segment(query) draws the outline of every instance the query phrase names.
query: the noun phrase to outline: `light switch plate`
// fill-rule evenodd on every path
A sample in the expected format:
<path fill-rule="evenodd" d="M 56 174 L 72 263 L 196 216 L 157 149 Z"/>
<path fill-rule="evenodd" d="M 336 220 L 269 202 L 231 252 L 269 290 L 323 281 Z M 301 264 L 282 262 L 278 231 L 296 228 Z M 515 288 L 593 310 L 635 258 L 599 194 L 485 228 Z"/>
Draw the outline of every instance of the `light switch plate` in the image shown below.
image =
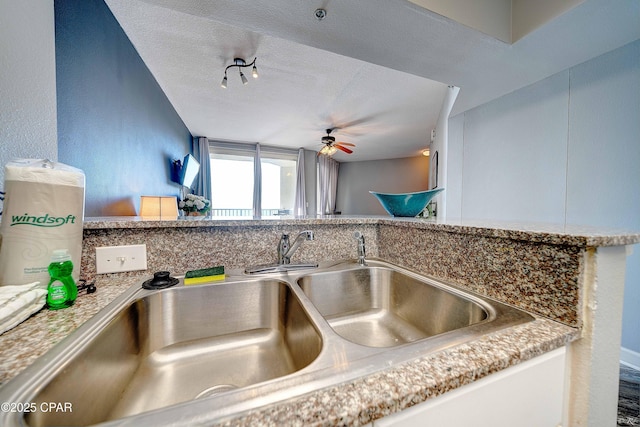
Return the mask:
<path fill-rule="evenodd" d="M 138 245 L 116 246 L 104 247 L 96 247 L 96 272 L 100 274 L 122 272 L 142 270 L 147 270 L 146 244 Z"/>

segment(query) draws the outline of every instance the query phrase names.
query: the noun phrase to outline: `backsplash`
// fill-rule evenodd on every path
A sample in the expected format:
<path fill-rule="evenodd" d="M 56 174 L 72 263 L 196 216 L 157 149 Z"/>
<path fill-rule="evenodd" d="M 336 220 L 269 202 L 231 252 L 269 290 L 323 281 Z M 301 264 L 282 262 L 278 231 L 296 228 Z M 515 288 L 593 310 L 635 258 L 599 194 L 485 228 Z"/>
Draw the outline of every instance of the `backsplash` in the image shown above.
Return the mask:
<path fill-rule="evenodd" d="M 300 232 L 309 229 L 315 233 L 315 240 L 303 242 L 291 262 L 314 261 L 332 261 L 357 258 L 357 241 L 352 234 L 359 230 L 366 238 L 367 257 L 378 257 L 424 274 L 455 283 L 464 288 L 573 327 L 582 326 L 580 301 L 583 283 L 582 276 L 591 248 L 599 246 L 616 246 L 636 243 L 640 238 L 639 234 L 600 234 L 593 230 L 533 230 L 525 228 L 452 224 L 438 224 L 432 221 L 369 217 L 333 217 L 313 219 L 248 220 L 155 221 L 96 219 L 85 222 L 82 262 L 82 277 L 90 280 L 95 277 L 95 247 L 140 244 L 147 244 L 148 271 L 104 275 L 109 278 L 128 277 L 149 277 L 156 271 L 167 270 L 178 276 L 189 270 L 222 265 L 228 270 L 275 262 L 279 238 L 285 232 L 293 238 Z"/>
<path fill-rule="evenodd" d="M 249 266 L 276 262 L 278 243 L 281 235 L 285 233 L 293 240 L 298 233 L 308 229 L 314 232 L 315 237 L 314 241 L 304 241 L 292 258 L 292 263 L 306 261 L 327 261 L 357 258 L 357 241 L 353 236 L 354 231 L 360 231 L 365 236 L 368 256 L 378 257 L 377 236 L 377 224 L 334 225 L 330 224 L 263 225 L 182 227 L 170 228 L 138 228 L 84 229 L 82 267 L 82 277 L 91 280 L 96 276 L 95 263 L 95 247 L 140 244 L 147 244 L 147 260 L 148 270 L 144 272 L 114 273 L 113 276 L 122 275 L 128 276 L 137 275 L 151 276 L 155 271 L 168 270 L 173 274 L 180 275 L 190 270 L 222 265 L 227 269 L 243 269 Z"/>
<path fill-rule="evenodd" d="M 585 249 L 575 246 L 549 244 L 470 234 L 460 234 L 442 231 L 381 225 L 379 232 L 380 257 L 394 263 L 401 264 L 425 274 L 453 282 L 459 286 L 571 326 L 580 326 L 579 311 L 580 277 Z M 409 252 L 404 248 L 413 248 Z"/>

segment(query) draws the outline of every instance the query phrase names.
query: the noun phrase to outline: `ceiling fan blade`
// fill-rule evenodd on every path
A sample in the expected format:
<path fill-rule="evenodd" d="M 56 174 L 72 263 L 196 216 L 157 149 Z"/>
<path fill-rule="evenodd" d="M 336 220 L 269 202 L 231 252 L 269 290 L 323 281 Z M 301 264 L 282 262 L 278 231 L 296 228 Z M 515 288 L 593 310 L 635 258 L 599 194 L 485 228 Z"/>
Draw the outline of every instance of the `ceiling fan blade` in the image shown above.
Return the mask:
<path fill-rule="evenodd" d="M 335 143 L 341 145 L 345 146 L 348 146 L 355 147 L 356 145 L 352 143 L 344 142 L 340 141 L 340 142 Z"/>
<path fill-rule="evenodd" d="M 338 144 L 334 144 L 333 146 L 338 149 L 348 154 L 354 153 L 353 152 L 353 151 L 349 149 Z"/>

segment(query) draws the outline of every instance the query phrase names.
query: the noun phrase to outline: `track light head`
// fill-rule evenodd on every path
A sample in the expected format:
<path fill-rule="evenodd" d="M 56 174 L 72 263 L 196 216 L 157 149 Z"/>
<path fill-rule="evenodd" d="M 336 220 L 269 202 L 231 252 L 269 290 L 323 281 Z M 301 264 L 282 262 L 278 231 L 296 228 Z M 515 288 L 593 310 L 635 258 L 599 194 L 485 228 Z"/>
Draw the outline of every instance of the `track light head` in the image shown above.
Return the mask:
<path fill-rule="evenodd" d="M 259 76 L 256 64 L 257 57 L 251 63 L 247 64 L 245 60 L 241 58 L 234 58 L 234 63 L 230 65 L 225 68 L 224 77 L 221 83 L 221 88 L 227 88 L 227 72 L 230 68 L 234 67 L 238 67 L 241 80 L 243 85 L 248 84 L 248 80 L 242 71 L 242 68 L 252 67 L 252 76 L 255 80 Z"/>

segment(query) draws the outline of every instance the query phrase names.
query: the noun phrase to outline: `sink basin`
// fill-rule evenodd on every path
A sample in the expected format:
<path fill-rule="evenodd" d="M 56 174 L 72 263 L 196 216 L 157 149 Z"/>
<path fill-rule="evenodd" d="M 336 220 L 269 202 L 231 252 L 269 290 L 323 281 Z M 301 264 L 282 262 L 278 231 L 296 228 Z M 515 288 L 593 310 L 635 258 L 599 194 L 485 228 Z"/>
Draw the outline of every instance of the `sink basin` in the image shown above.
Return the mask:
<path fill-rule="evenodd" d="M 316 269 L 268 270 L 258 278 L 241 270 L 228 271 L 224 281 L 185 286 L 182 280 L 170 289 L 150 290 L 134 285 L 12 380 L 0 387 L 0 402 L 30 402 L 36 409 L 53 402 L 72 406 L 72 411 L 0 412 L 1 427 L 96 425 L 103 427 L 206 425 L 228 422 L 238 415 L 271 404 L 297 398 L 324 388 L 337 387 L 395 366 L 533 319 L 525 312 L 381 260 L 367 259 L 368 267 L 352 261 L 323 263 Z"/>
<path fill-rule="evenodd" d="M 244 387 L 288 375 L 305 367 L 317 357 L 322 347 L 322 338 L 285 281 L 265 280 L 226 285 L 183 287 L 158 292 L 137 299 L 122 310 L 91 340 L 90 344 L 66 363 L 62 372 L 42 388 L 32 400 L 39 406 L 41 402 L 70 402 L 73 406 L 72 414 L 39 411 L 26 415 L 29 426 L 87 425 L 127 416 Z"/>
<path fill-rule="evenodd" d="M 469 326 L 486 320 L 490 315 L 480 304 L 462 296 L 424 282 L 389 268 L 377 267 L 364 268 L 307 275 L 298 279 L 298 283 L 304 292 L 337 334 L 354 343 L 374 347 L 393 347 Z"/>

